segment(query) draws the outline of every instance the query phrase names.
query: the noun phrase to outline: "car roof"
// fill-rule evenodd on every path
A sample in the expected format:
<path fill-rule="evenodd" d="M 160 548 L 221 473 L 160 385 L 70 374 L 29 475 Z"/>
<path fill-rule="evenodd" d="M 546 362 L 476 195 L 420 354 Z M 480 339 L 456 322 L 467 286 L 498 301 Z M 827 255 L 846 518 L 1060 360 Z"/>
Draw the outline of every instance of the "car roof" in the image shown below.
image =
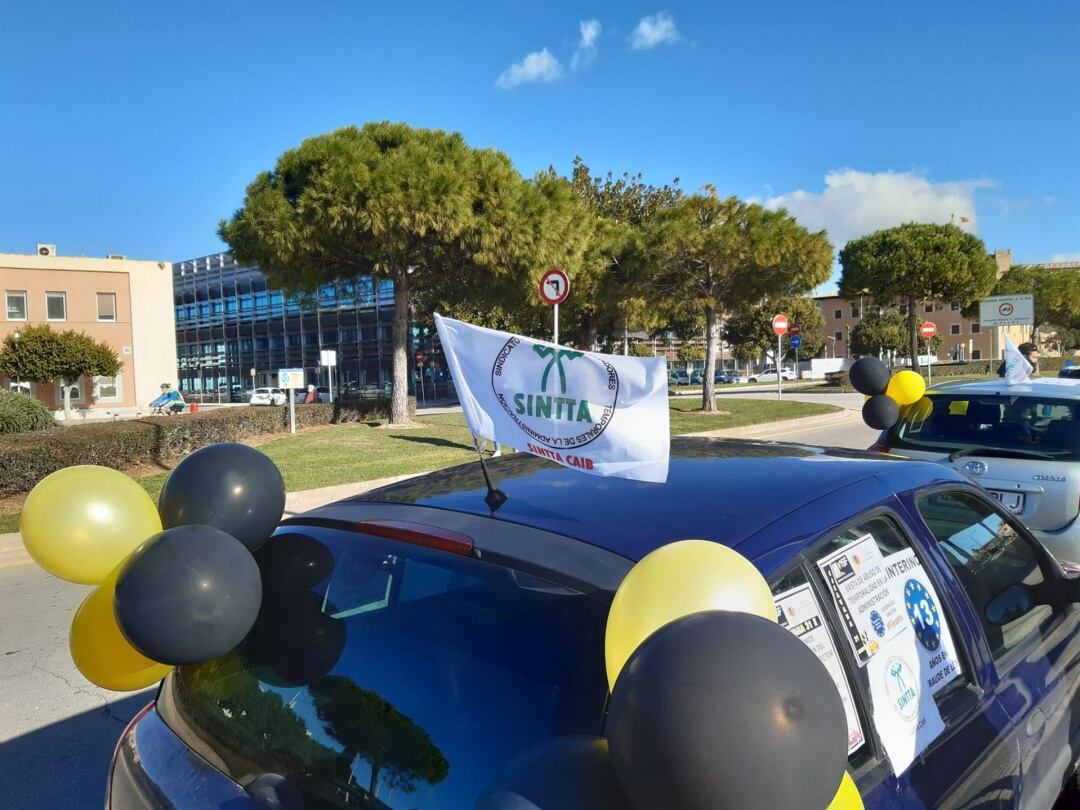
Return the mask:
<path fill-rule="evenodd" d="M 343 501 L 411 504 L 485 516 L 576 538 L 635 561 L 672 540 L 691 538 L 710 539 L 734 547 L 770 533 L 765 530 L 793 512 L 801 511 L 791 528 L 745 552 L 751 559 L 773 552 L 777 543 L 788 543 L 856 515 L 898 492 L 944 480 L 964 482 L 958 473 L 940 465 L 865 452 L 791 444 L 703 438 L 673 438 L 668 480 L 660 484 L 586 474 L 525 453 L 516 453 L 487 462 L 494 485 L 509 497 L 493 516 L 484 499 L 486 490 L 480 464 L 470 463 L 393 484 Z"/>
<path fill-rule="evenodd" d="M 1051 378 L 1035 378 L 1029 382 L 1010 384 L 1002 378 L 987 380 L 960 382 L 947 382 L 935 385 L 927 390 L 927 394 L 957 394 L 1015 396 L 1025 395 L 1058 398 L 1080 399 L 1080 380 L 1067 378 L 1049 377 Z"/>

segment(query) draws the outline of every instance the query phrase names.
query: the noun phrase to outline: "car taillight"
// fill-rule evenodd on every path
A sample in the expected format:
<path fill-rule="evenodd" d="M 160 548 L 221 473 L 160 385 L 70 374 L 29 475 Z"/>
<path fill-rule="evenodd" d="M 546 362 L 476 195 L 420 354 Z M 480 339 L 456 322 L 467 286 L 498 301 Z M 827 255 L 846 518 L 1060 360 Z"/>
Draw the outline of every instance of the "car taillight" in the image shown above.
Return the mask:
<path fill-rule="evenodd" d="M 878 440 L 867 449 L 870 451 L 885 453 L 889 453 L 891 449 L 889 445 L 882 441 Z"/>
<path fill-rule="evenodd" d="M 105 806 L 106 810 L 111 809 L 111 797 L 113 773 L 121 746 L 132 732 L 137 723 L 149 712 L 155 708 L 156 701 L 151 701 L 134 716 L 124 729 L 115 746 L 110 766 L 109 777 L 106 786 Z"/>
<path fill-rule="evenodd" d="M 356 526 L 359 531 L 375 536 L 466 556 L 472 555 L 475 546 L 472 538 L 460 533 L 438 527 L 407 521 L 387 520 L 360 521 Z"/>

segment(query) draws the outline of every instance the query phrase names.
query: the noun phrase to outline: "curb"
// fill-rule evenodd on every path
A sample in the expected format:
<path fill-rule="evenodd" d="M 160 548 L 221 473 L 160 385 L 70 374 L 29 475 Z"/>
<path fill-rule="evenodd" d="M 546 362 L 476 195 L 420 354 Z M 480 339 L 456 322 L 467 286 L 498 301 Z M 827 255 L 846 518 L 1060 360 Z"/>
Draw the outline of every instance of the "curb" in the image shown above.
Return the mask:
<path fill-rule="evenodd" d="M 858 412 L 845 408 L 832 413 L 782 420 L 735 428 L 724 428 L 711 431 L 696 432 L 682 435 L 696 437 L 747 438 L 753 438 L 779 431 L 784 432 L 791 431 L 801 428 L 833 425 L 856 417 Z"/>

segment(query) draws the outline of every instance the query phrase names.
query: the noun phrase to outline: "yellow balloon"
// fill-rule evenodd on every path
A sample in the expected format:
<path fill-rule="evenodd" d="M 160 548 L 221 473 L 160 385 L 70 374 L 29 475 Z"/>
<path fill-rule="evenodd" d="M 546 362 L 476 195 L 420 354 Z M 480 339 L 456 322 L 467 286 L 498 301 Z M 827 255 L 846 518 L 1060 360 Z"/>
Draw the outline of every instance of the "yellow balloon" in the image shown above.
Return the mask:
<path fill-rule="evenodd" d="M 69 650 L 76 666 L 86 679 L 103 688 L 115 691 L 134 691 L 158 682 L 170 672 L 172 667 L 152 661 L 135 650 L 121 633 L 114 615 L 114 589 L 117 577 L 122 567 L 122 562 L 83 602 L 75 613 L 69 635 Z"/>
<path fill-rule="evenodd" d="M 923 422 L 933 414 L 933 402 L 930 397 L 924 396 L 917 401 L 906 407 L 904 413 L 905 417 L 914 423 Z"/>
<path fill-rule="evenodd" d="M 776 611 L 769 586 L 753 564 L 737 552 L 719 543 L 702 540 L 683 540 L 660 547 L 641 559 L 629 572 L 618 589 L 611 605 L 606 628 L 605 655 L 609 686 L 613 688 L 619 673 L 636 648 L 652 633 L 670 622 L 690 614 L 711 610 L 725 610 L 750 613 L 775 621 Z"/>
<path fill-rule="evenodd" d="M 890 380 L 887 388 L 886 394 L 896 401 L 898 405 L 903 406 L 911 404 L 919 400 L 923 395 L 926 389 L 926 384 L 921 375 L 914 371 L 906 370 L 897 373 Z"/>
<path fill-rule="evenodd" d="M 155 503 L 139 484 L 120 472 L 100 466 L 82 465 L 59 470 L 39 482 L 30 493 L 23 508 L 20 525 L 23 542 L 31 557 L 43 568 L 59 578 L 82 584 L 98 584 L 141 543 L 163 529 Z"/>
<path fill-rule="evenodd" d="M 845 772 L 840 786 L 836 795 L 826 810 L 864 810 L 864 805 L 858 789 L 849 774 Z"/>

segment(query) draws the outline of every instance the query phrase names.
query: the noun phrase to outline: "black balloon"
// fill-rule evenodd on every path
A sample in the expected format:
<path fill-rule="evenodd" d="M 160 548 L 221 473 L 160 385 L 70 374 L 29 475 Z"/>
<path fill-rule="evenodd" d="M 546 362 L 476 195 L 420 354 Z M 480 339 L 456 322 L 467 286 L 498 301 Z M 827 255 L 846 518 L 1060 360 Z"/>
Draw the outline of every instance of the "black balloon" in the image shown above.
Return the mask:
<path fill-rule="evenodd" d="M 264 594 L 264 602 L 269 593 L 290 590 L 305 590 L 314 587 L 329 577 L 333 570 L 334 556 L 324 544 L 312 536 L 291 531 L 283 531 L 274 536 L 256 551 L 254 555 L 262 574 Z"/>
<path fill-rule="evenodd" d="M 552 739 L 523 753 L 497 783 L 481 795 L 474 810 L 627 810 L 629 804 L 612 767 L 607 741 L 602 738 L 583 736 L 569 736 Z"/>
<path fill-rule="evenodd" d="M 885 394 L 874 395 L 863 404 L 862 413 L 864 421 L 869 427 L 879 430 L 886 430 L 892 427 L 899 420 L 899 407 L 895 400 Z"/>
<path fill-rule="evenodd" d="M 309 685 L 329 673 L 340 658 L 345 646 L 346 628 L 344 620 L 332 618 L 336 608 L 325 600 L 321 594 L 307 590 L 264 592 L 263 603 L 253 627 L 238 651 L 259 681 L 282 687 Z"/>
<path fill-rule="evenodd" d="M 859 392 L 865 395 L 870 396 L 885 393 L 890 379 L 889 369 L 879 360 L 872 357 L 864 357 L 857 360 L 851 367 L 849 371 L 849 378 L 853 387 Z"/>
<path fill-rule="evenodd" d="M 637 810 L 772 810 L 779 808 L 826 810 L 841 783 L 847 760 L 847 725 L 840 696 L 827 670 L 810 650 L 790 632 L 761 617 L 737 612 L 710 611 L 690 615 L 668 624 L 646 639 L 629 659 L 616 682 L 609 704 L 607 731 L 613 767 L 628 798 Z"/>
<path fill-rule="evenodd" d="M 262 590 L 259 569 L 250 552 L 236 539 L 214 527 L 194 525 L 169 528 L 147 540 L 130 555 L 118 577 L 115 589 L 114 612 L 121 632 L 135 649 L 154 661 L 172 665 L 197 664 L 225 655 L 239 644 L 251 629 L 259 612 Z"/>
<path fill-rule="evenodd" d="M 159 511 L 164 528 L 194 524 L 213 526 L 235 537 L 251 550 L 256 549 L 268 539 L 278 524 L 284 511 L 285 489 L 282 477 L 275 464 L 266 456 L 253 448 L 233 443 L 223 443 L 208 446 L 196 451 L 181 461 L 168 477 L 159 499 Z"/>

